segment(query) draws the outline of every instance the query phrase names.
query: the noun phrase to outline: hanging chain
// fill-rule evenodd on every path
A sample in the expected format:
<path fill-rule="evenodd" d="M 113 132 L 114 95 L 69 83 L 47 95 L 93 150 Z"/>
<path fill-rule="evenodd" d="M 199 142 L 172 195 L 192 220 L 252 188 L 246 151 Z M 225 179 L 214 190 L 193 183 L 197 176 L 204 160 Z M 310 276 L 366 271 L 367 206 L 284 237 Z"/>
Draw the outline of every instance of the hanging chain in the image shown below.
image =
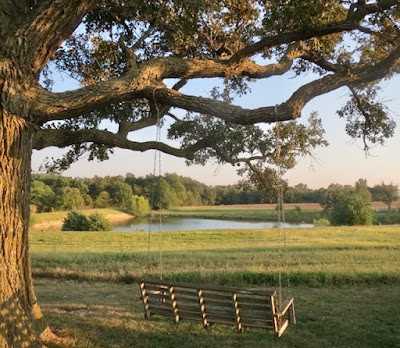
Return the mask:
<path fill-rule="evenodd" d="M 290 282 L 288 266 L 287 236 L 286 232 L 285 221 L 284 196 L 283 182 L 282 178 L 285 171 L 282 164 L 281 151 L 282 141 L 280 131 L 280 123 L 277 117 L 277 106 L 275 106 L 275 117 L 277 130 L 276 132 L 276 136 L 279 142 L 276 149 L 277 155 L 277 161 L 278 169 L 276 181 L 277 198 L 278 210 L 278 230 L 279 250 L 279 254 L 280 264 L 278 277 L 279 287 L 279 307 L 282 303 L 282 266 L 283 264 L 286 270 L 287 286 L 288 292 L 290 295 Z M 283 250 L 282 252 L 281 245 L 283 243 Z"/>
<path fill-rule="evenodd" d="M 163 280 L 163 242 L 162 225 L 162 221 L 161 212 L 159 212 L 159 220 L 158 229 L 160 245 L 159 246 L 159 259 L 160 279 Z M 156 130 L 156 142 L 161 143 L 161 124 L 160 111 L 156 100 L 155 93 L 157 88 L 153 88 L 153 99 L 155 106 L 157 115 Z M 161 167 L 161 151 L 156 149 L 154 156 L 154 161 L 153 176 L 156 177 L 157 173 L 157 161 L 158 163 L 158 176 L 160 179 L 162 174 Z M 153 203 L 154 205 L 154 198 Z"/>

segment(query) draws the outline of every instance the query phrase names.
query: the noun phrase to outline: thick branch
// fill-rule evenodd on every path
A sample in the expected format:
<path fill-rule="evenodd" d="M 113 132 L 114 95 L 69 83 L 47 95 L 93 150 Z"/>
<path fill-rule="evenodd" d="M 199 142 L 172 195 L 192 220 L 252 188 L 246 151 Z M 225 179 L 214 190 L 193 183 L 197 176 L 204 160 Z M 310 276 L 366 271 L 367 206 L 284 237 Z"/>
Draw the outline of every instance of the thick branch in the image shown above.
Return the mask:
<path fill-rule="evenodd" d="M 30 20 L 19 30 L 17 34 L 20 40 L 18 40 L 20 56 L 19 58 L 23 61 L 26 66 L 30 66 L 33 72 L 37 75 L 46 64 L 63 42 L 71 35 L 81 22 L 86 13 L 93 7 L 96 2 L 95 0 L 53 0 L 49 1 L 42 1 L 37 11 L 33 13 Z M 5 45 L 15 46 L 15 40 L 11 40 Z"/>
<path fill-rule="evenodd" d="M 184 84 L 187 79 L 201 78 L 224 77 L 235 75 L 249 76 L 255 78 L 266 78 L 271 76 L 284 74 L 291 68 L 293 60 L 301 55 L 301 51 L 291 50 L 278 63 L 262 66 L 250 61 L 244 61 L 240 64 L 235 63 L 231 64 L 217 60 L 170 58 L 155 59 L 141 65 L 139 69 L 132 68 L 125 76 L 109 81 L 103 81 L 72 91 L 60 93 L 52 93 L 38 86 L 34 94 L 36 102 L 32 111 L 38 124 L 50 121 L 76 117 L 99 108 L 104 105 L 119 101 L 140 97 L 144 89 L 155 89 L 160 87 L 159 81 L 166 78 L 181 78 Z M 183 86 L 178 85 L 174 90 Z"/>
<path fill-rule="evenodd" d="M 155 97 L 157 102 L 162 104 L 211 115 L 232 122 L 242 124 L 252 124 L 262 122 L 269 122 L 284 121 L 298 118 L 305 104 L 317 96 L 324 94 L 347 85 L 355 85 L 378 80 L 390 74 L 394 68 L 400 66 L 400 47 L 398 47 L 383 61 L 373 66 L 336 73 L 311 82 L 301 87 L 285 102 L 277 106 L 269 106 L 251 110 L 208 98 L 189 96 L 170 89 L 149 85 L 140 86 L 130 83 L 132 78 L 126 77 L 112 81 L 92 85 L 77 91 L 60 93 L 45 93 L 37 97 L 44 102 L 40 105 L 43 114 L 47 113 L 47 119 L 61 119 L 65 117 L 74 117 L 85 111 L 100 107 L 104 103 L 125 100 L 129 98 L 146 98 L 152 101 Z M 136 77 L 134 81 L 140 81 L 140 77 Z"/>
<path fill-rule="evenodd" d="M 142 142 L 137 142 L 129 140 L 125 137 L 105 130 L 99 130 L 95 129 L 74 131 L 62 129 L 47 129 L 45 130 L 39 130 L 35 135 L 33 145 L 34 149 L 40 150 L 50 146 L 54 146 L 62 148 L 76 144 L 88 143 L 92 143 L 104 145 L 110 148 L 118 147 L 119 148 L 143 152 L 149 150 L 158 150 L 164 153 L 183 158 L 191 159 L 196 151 L 207 146 L 207 142 L 203 140 L 198 142 L 187 149 L 181 149 L 172 147 L 164 143 L 155 141 Z"/>

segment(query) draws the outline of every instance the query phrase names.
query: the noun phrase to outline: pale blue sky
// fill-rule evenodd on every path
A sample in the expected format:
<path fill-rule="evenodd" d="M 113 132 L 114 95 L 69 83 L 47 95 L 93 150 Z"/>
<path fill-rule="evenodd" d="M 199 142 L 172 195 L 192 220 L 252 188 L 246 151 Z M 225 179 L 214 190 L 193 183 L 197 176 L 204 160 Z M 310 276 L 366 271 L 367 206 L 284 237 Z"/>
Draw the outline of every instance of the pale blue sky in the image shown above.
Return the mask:
<path fill-rule="evenodd" d="M 302 182 L 313 188 L 326 187 L 331 183 L 352 184 L 360 178 L 366 178 L 370 187 L 382 181 L 400 183 L 400 162 L 398 158 L 398 151 L 400 147 L 400 130 L 397 129 L 394 137 L 388 140 L 385 146 L 372 148 L 368 157 L 363 152 L 361 143 L 356 143 L 345 134 L 343 121 L 336 115 L 336 111 L 347 101 L 347 92 L 344 88 L 317 98 L 307 105 L 303 111 L 303 118 L 307 118 L 310 112 L 316 110 L 323 121 L 326 132 L 326 137 L 330 145 L 326 148 L 318 149 L 315 153 L 314 159 L 306 158 L 301 159 L 296 167 L 289 172 L 286 176 L 291 186 Z M 130 151 L 117 149 L 111 159 L 102 163 L 92 162 L 83 159 L 72 165 L 70 169 L 63 173 L 67 176 L 85 177 L 113 175 L 124 175 L 129 172 L 137 176 L 142 176 L 153 173 L 154 161 L 154 150 L 146 153 L 135 153 Z M 259 81 L 253 85 L 251 93 L 240 99 L 236 100 L 235 104 L 250 108 L 277 104 L 287 99 L 297 87 L 305 82 L 307 78 L 293 79 L 291 74 L 285 76 Z M 187 167 L 184 160 L 161 154 L 161 161 L 162 173 L 173 172 L 183 176 L 187 176 L 210 185 L 222 185 L 236 183 L 240 178 L 236 173 L 236 169 L 229 165 L 219 166 L 212 163 L 205 166 L 191 166 Z M 400 76 L 388 81 L 382 82 L 383 89 L 382 98 L 387 101 L 393 118 L 400 126 Z M 52 148 L 33 152 L 32 168 L 35 173 L 45 158 L 59 156 L 61 150 Z M 203 81 L 185 88 L 183 92 L 195 95 L 206 95 L 213 81 Z M 54 90 L 62 90 L 76 88 L 76 84 L 66 79 L 59 79 Z M 156 140 L 155 128 L 142 133 L 136 140 Z M 162 137 L 165 141 L 165 128 Z"/>

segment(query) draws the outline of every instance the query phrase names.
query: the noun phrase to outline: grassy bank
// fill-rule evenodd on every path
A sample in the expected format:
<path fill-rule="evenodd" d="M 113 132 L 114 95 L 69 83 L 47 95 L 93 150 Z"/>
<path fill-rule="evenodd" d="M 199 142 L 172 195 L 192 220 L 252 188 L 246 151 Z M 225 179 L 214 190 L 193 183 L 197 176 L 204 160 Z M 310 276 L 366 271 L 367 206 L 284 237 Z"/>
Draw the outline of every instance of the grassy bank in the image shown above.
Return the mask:
<path fill-rule="evenodd" d="M 39 213 L 31 213 L 31 229 L 36 230 L 60 230 L 64 219 L 67 217 L 68 211 L 55 211 L 57 212 Z M 117 223 L 131 220 L 133 216 L 120 209 L 110 208 L 103 208 L 101 209 L 89 209 L 79 210 L 79 212 L 85 215 L 91 215 L 97 213 L 102 215 L 109 221 L 113 223 Z"/>

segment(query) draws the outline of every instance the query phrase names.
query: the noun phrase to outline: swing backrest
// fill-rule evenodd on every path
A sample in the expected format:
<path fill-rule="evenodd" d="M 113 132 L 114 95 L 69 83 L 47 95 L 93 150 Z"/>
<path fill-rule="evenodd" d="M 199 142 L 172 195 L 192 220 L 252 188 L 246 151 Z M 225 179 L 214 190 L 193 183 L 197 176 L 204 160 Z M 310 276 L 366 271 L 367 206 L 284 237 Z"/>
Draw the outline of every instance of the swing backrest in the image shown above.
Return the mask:
<path fill-rule="evenodd" d="M 139 284 L 146 317 L 148 319 L 155 314 L 172 317 L 176 323 L 184 319 L 201 321 L 206 328 L 215 323 L 235 325 L 240 332 L 245 327 L 252 327 L 273 329 L 277 337 L 281 335 L 290 322 L 294 322 L 294 307 L 293 298 L 285 302 L 286 309 L 284 313 L 278 309 L 276 299 L 277 294 L 274 290 L 266 289 L 248 289 L 194 284 L 153 280 L 141 280 Z"/>

